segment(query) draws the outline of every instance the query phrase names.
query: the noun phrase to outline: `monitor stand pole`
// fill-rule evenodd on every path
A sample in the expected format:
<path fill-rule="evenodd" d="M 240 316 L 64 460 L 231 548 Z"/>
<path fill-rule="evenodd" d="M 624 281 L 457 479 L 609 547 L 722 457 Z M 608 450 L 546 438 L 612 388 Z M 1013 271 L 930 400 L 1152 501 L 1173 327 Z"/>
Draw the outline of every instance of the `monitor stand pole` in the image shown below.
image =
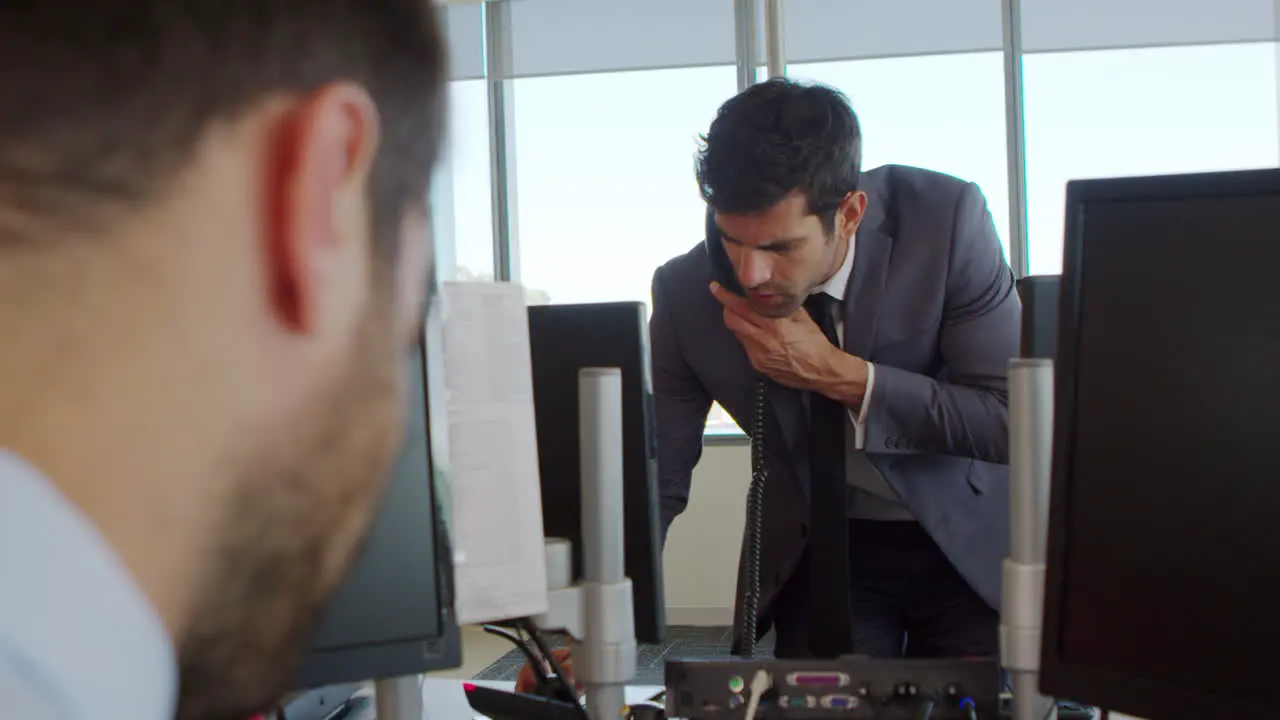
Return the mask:
<path fill-rule="evenodd" d="M 375 691 L 376 717 L 380 720 L 423 720 L 424 712 L 423 692 L 421 678 L 418 674 L 375 681 Z"/>
<path fill-rule="evenodd" d="M 636 658 L 632 586 L 624 571 L 623 442 L 621 372 L 619 368 L 584 368 L 579 371 L 579 431 L 580 435 L 583 581 L 565 588 L 553 579 L 562 573 L 549 571 L 548 613 L 534 620 L 540 629 L 564 630 L 573 638 L 574 676 L 583 686 L 589 716 L 594 720 L 615 720 L 623 715 L 626 683 L 634 678 Z M 568 544 L 547 542 L 549 563 L 556 548 L 563 554 Z"/>
<path fill-rule="evenodd" d="M 617 368 L 584 368 L 579 371 L 583 582 L 565 587 L 553 579 L 569 572 L 549 572 L 548 613 L 536 619 L 535 624 L 545 630 L 565 629 L 573 638 L 575 678 L 583 684 L 589 716 L 594 720 L 613 720 L 623 715 L 626 683 L 634 678 L 636 659 L 632 586 L 624 571 L 623 445 L 621 371 Z M 375 683 L 377 720 L 418 720 L 425 715 L 420 675 L 381 680 Z M 570 564 L 567 543 L 548 541 L 549 570 Z"/>
<path fill-rule="evenodd" d="M 1000 645 L 1001 663 L 1010 675 L 1013 706 L 1012 720 L 1046 720 L 1052 713 L 1052 700 L 1041 696 L 1038 690 L 1038 676 L 1041 644 L 1053 427 L 1054 374 L 1052 361 L 1045 359 L 1015 359 L 1010 362 L 1008 374 L 1010 507 L 1010 552 L 1003 565 L 1003 593 L 1000 623 Z"/>

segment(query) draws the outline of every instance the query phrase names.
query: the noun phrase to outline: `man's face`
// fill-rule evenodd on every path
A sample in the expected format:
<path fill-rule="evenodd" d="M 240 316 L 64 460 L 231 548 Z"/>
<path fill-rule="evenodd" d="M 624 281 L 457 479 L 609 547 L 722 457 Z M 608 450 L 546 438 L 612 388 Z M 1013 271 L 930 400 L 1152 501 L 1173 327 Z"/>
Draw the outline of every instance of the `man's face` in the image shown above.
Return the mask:
<path fill-rule="evenodd" d="M 352 339 L 345 368 L 293 423 L 263 441 L 251 464 L 237 470 L 242 474 L 241 491 L 227 516 L 222 546 L 197 622 L 181 645 L 182 717 L 242 719 L 277 700 L 289 687 L 299 659 L 327 601 L 348 568 L 375 513 L 390 468 L 401 443 L 410 355 L 416 351 L 419 324 L 397 328 L 396 315 L 418 317 L 417 307 L 393 309 L 389 292 L 383 302 L 372 304 L 359 332 Z"/>
<path fill-rule="evenodd" d="M 793 192 L 764 212 L 752 214 L 716 214 L 715 221 L 721 232 L 723 244 L 750 306 L 760 315 L 768 317 L 786 317 L 799 309 L 812 289 L 822 284 L 838 269 L 865 206 L 865 195 L 852 192 L 837 212 L 834 233 L 825 232 L 818 215 L 810 214 L 806 199 L 802 193 Z"/>
<path fill-rule="evenodd" d="M 228 464 L 232 490 L 218 516 L 216 547 L 209 548 L 215 564 L 206 575 L 204 592 L 189 629 L 178 640 L 181 681 L 179 717 L 242 719 L 273 706 L 290 687 L 297 665 L 327 601 L 346 572 L 374 516 L 391 466 L 400 446 L 407 403 L 407 374 L 421 334 L 424 300 L 433 261 L 425 209 L 417 207 L 401 223 L 398 258 L 393 264 L 370 250 L 371 263 L 354 263 L 358 272 L 371 273 L 357 320 L 334 342 L 313 343 L 339 349 L 315 365 L 328 369 L 280 423 L 250 441 Z M 333 246 L 350 242 L 372 248 L 367 209 L 362 206 L 364 237 L 335 239 Z M 320 204 L 330 209 L 344 206 L 344 198 Z M 349 224 L 335 233 L 360 233 Z M 298 267 L 324 266 L 324 258 Z"/>

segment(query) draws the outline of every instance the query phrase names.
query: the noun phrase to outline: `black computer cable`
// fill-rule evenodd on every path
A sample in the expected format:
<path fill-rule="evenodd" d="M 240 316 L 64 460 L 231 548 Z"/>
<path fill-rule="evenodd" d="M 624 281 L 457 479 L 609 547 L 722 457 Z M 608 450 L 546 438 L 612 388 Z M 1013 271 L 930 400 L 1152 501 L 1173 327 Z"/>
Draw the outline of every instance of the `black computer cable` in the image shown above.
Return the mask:
<path fill-rule="evenodd" d="M 510 641 L 523 653 L 540 683 L 547 683 L 548 679 L 538 659 L 530 648 L 519 630 L 515 633 L 499 626 L 486 624 L 482 626 L 482 630 L 487 633 Z"/>
<path fill-rule="evenodd" d="M 745 587 L 739 620 L 740 653 L 743 658 L 753 658 L 756 650 L 758 616 L 760 601 L 760 575 L 764 494 L 767 477 L 764 450 L 765 419 L 767 400 L 766 380 L 762 375 L 757 377 L 755 392 L 754 415 L 750 437 L 752 461 L 752 479 L 747 498 L 746 519 Z"/>
<path fill-rule="evenodd" d="M 562 668 L 547 645 L 536 625 L 528 618 L 522 618 L 516 622 L 530 637 L 539 652 L 550 666 L 562 693 L 568 698 L 572 698 L 573 703 L 578 709 L 582 720 L 590 720 L 589 716 L 573 683 L 565 674 Z"/>

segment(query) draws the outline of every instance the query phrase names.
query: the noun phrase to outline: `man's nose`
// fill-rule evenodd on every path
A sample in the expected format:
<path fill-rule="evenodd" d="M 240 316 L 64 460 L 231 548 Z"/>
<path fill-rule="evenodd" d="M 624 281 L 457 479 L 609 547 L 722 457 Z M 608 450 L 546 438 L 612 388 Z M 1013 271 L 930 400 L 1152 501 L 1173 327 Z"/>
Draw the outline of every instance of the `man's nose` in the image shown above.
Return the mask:
<path fill-rule="evenodd" d="M 772 259 L 768 253 L 746 247 L 742 255 L 739 269 L 740 281 L 744 288 L 755 288 L 763 285 L 771 279 L 772 273 Z"/>

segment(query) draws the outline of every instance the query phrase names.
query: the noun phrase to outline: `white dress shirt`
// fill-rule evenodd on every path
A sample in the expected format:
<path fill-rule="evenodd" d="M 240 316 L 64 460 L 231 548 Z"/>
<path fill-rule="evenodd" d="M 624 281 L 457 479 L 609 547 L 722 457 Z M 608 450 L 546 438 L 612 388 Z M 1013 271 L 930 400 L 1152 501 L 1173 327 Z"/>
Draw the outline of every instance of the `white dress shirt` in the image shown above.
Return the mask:
<path fill-rule="evenodd" d="M 823 284 L 813 290 L 810 294 L 825 293 L 835 299 L 832 312 L 839 344 L 843 349 L 844 335 L 844 303 L 847 286 L 852 271 L 855 254 L 856 235 L 850 239 L 845 257 L 839 269 Z M 862 450 L 865 446 L 865 427 L 868 408 L 875 380 L 875 366 L 868 361 L 867 366 L 867 383 L 860 408 L 847 408 L 853 434 L 853 448 Z"/>
<path fill-rule="evenodd" d="M 177 673 L 172 641 L 150 602 L 92 524 L 39 471 L 14 454 L 0 449 L 0 717 L 27 720 L 77 720 L 86 719 L 171 720 L 176 707 Z"/>
<path fill-rule="evenodd" d="M 912 520 L 910 512 L 901 502 L 900 498 L 864 453 L 868 412 L 875 381 L 875 365 L 867 361 L 867 382 L 860 407 L 848 407 L 849 422 L 845 428 L 845 448 L 846 477 L 851 490 L 847 498 L 847 511 L 852 518 L 887 521 Z M 837 301 L 831 304 L 838 342 L 843 350 L 845 295 L 855 258 L 856 236 L 851 238 L 844 260 L 835 274 L 811 293 L 826 293 Z"/>

